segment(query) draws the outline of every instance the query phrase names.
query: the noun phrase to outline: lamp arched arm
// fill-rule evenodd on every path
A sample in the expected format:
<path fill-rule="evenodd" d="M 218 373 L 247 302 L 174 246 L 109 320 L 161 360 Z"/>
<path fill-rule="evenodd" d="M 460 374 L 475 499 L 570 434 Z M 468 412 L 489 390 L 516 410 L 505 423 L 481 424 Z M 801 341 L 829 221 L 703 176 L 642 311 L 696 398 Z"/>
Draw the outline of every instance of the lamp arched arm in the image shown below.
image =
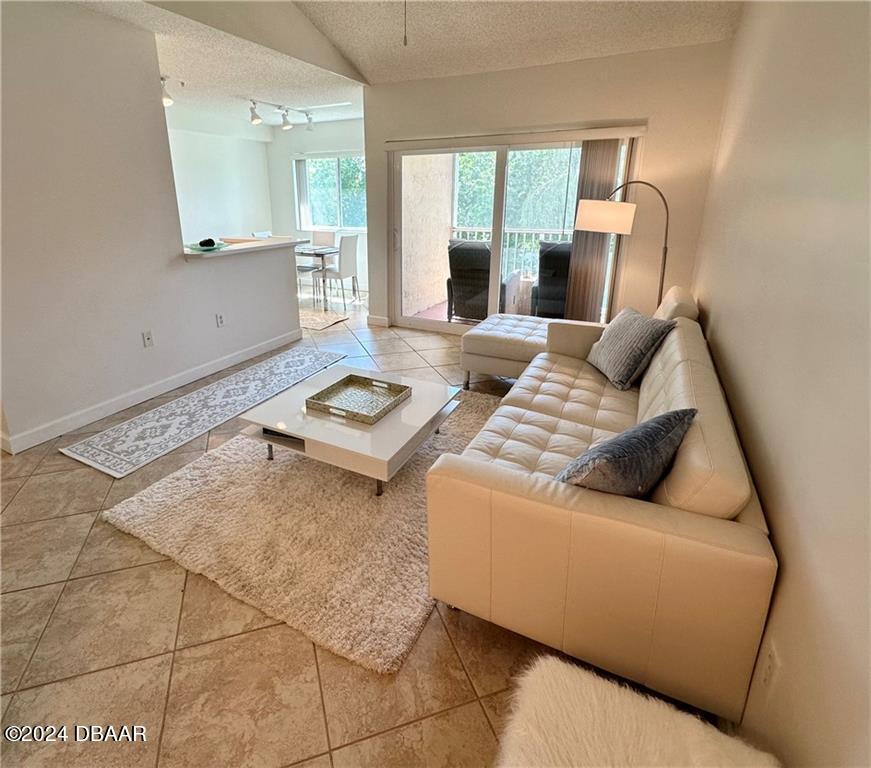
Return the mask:
<path fill-rule="evenodd" d="M 660 272 L 657 304 L 661 303 L 663 292 L 665 271 L 668 248 L 669 220 L 669 209 L 667 201 L 664 195 L 660 189 L 652 183 L 641 180 L 630 180 L 616 187 L 608 196 L 608 200 L 612 199 L 615 194 L 631 185 L 640 185 L 648 187 L 655 191 L 661 200 L 665 211 L 665 218 L 664 241 Z"/>

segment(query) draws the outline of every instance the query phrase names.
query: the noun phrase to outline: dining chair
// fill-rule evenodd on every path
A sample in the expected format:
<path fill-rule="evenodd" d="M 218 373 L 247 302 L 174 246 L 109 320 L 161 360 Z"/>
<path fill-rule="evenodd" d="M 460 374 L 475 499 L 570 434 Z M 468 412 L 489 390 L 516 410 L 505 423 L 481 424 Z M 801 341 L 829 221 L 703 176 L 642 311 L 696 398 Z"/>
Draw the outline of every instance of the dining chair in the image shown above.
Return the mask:
<path fill-rule="evenodd" d="M 314 273 L 320 271 L 321 265 L 313 259 L 309 264 L 297 264 L 297 271 L 298 291 L 301 290 L 301 277 L 307 275 L 311 275 L 312 279 L 312 298 L 313 304 L 316 304 L 319 296 L 318 278 Z M 309 239 L 311 246 L 318 247 L 334 247 L 335 243 L 335 233 L 331 231 L 312 231 Z"/>
<path fill-rule="evenodd" d="M 347 308 L 344 286 L 344 279 L 352 278 L 352 295 L 355 299 L 359 299 L 359 290 L 357 278 L 357 253 L 358 235 L 344 235 L 340 237 L 338 259 L 336 264 L 326 266 L 323 270 L 319 270 L 315 273 L 318 278 L 324 281 L 324 287 L 326 291 L 326 281 L 338 281 L 341 287 L 344 310 Z"/>

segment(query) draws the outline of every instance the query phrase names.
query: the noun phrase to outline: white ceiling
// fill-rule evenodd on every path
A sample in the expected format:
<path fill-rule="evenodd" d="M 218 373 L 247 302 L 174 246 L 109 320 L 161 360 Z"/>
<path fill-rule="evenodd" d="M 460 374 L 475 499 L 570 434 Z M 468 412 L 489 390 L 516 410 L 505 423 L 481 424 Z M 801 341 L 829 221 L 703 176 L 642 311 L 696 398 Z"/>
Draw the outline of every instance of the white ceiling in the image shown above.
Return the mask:
<path fill-rule="evenodd" d="M 128 2 L 92 2 L 85 4 L 93 10 L 125 21 L 155 33 L 161 72 L 171 78 L 167 88 L 180 104 L 230 117 L 248 118 L 249 97 L 291 107 L 306 107 L 351 101 L 351 106 L 313 111 L 314 122 L 362 117 L 362 85 L 315 66 L 146 3 Z M 257 108 L 266 123 L 280 125 L 280 115 L 267 105 Z M 305 116 L 291 112 L 290 121 L 299 124 L 305 123 Z M 185 81 L 185 88 L 180 87 L 178 80 Z"/>
<path fill-rule="evenodd" d="M 318 0 L 297 2 L 297 6 L 372 84 L 517 68 L 649 50 L 713 42 L 731 37 L 738 23 L 741 3 L 714 2 L 588 2 L 543 0 L 472 2 L 465 0 L 408 1 L 408 47 L 403 46 L 403 3 L 399 0 L 373 2 Z"/>

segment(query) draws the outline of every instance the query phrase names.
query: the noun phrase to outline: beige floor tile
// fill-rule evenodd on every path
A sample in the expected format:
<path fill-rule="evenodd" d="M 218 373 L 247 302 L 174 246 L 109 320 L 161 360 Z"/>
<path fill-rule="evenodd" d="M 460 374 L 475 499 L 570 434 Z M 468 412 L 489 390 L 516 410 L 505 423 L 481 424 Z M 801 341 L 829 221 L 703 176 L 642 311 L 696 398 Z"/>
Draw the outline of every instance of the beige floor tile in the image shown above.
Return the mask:
<path fill-rule="evenodd" d="M 172 562 L 163 562 L 79 579 L 68 582 L 23 679 L 22 685 L 31 686 L 162 653 L 172 649 L 174 643 L 185 575 L 184 570 Z"/>
<path fill-rule="evenodd" d="M 376 372 L 380 370 L 374 360 L 368 356 L 362 357 L 354 357 L 343 359 L 340 364 L 347 366 Z"/>
<path fill-rule="evenodd" d="M 74 470 L 41 475 L 32 475 L 21 488 L 2 516 L 2 525 L 28 522 L 92 511 L 99 510 L 112 483 L 111 477 L 90 467 L 83 467 Z"/>
<path fill-rule="evenodd" d="M 459 365 L 460 359 L 460 351 L 458 347 L 451 346 L 446 348 L 442 348 L 425 350 L 420 350 L 419 353 L 424 360 L 429 364 L 434 366 L 441 365 Z"/>
<path fill-rule="evenodd" d="M 213 450 L 219 447 L 237 435 L 233 434 L 221 433 L 213 431 L 209 433 L 208 442 L 208 450 Z"/>
<path fill-rule="evenodd" d="M 435 365 L 434 368 L 450 383 L 455 386 L 462 386 L 464 378 L 464 371 L 457 365 Z M 470 376 L 470 382 L 475 382 L 487 380 L 491 378 L 485 374 L 479 374 L 472 372 Z"/>
<path fill-rule="evenodd" d="M 401 371 L 402 375 L 427 381 L 443 385 L 447 385 L 448 383 L 434 368 L 427 366 L 427 367 L 405 370 Z"/>
<path fill-rule="evenodd" d="M 398 338 L 393 328 L 371 327 L 360 327 L 358 328 L 352 328 L 352 332 L 360 341 L 375 340 L 389 340 Z"/>
<path fill-rule="evenodd" d="M 0 484 L 0 504 L 4 510 L 13 499 L 15 495 L 20 489 L 26 480 L 26 477 L 21 477 L 17 478 L 3 478 Z"/>
<path fill-rule="evenodd" d="M 15 689 L 54 607 L 63 584 L 54 584 L 6 594 L 0 597 L 0 632 L 2 636 L 0 647 L 0 676 L 3 692 L 11 691 Z"/>
<path fill-rule="evenodd" d="M 114 526 L 98 518 L 90 532 L 70 577 L 77 577 L 166 560 L 165 556 L 152 549 L 140 539 L 125 533 Z"/>
<path fill-rule="evenodd" d="M 52 440 L 12 455 L 4 451 L 0 451 L 0 472 L 4 480 L 9 478 L 26 476 L 30 475 L 50 449 Z"/>
<path fill-rule="evenodd" d="M 237 417 L 235 417 L 215 427 L 210 431 L 210 435 L 220 434 L 223 435 L 234 435 L 251 425 Z"/>
<path fill-rule="evenodd" d="M 154 483 L 180 469 L 203 455 L 201 451 L 168 454 L 150 463 L 121 479 L 115 480 L 106 498 L 103 507 L 108 509 L 126 499 L 145 489 Z"/>
<path fill-rule="evenodd" d="M 321 648 L 317 649 L 331 745 L 335 747 L 394 727 L 474 698 L 474 692 L 438 615 L 434 611 L 401 669 L 395 675 L 384 675 L 371 671 Z"/>
<path fill-rule="evenodd" d="M 555 652 L 534 641 L 459 610 L 450 609 L 440 601 L 438 609 L 479 696 L 483 696 L 506 689 L 511 678 L 520 671 L 538 655 Z"/>
<path fill-rule="evenodd" d="M 337 750 L 333 752 L 333 764 L 335 768 L 459 768 L 481 768 L 492 765 L 497 749 L 496 741 L 478 702 L 468 704 Z"/>
<path fill-rule="evenodd" d="M 208 438 L 208 433 L 205 433 L 183 444 L 165 455 L 175 455 L 177 454 L 198 451 L 204 452 L 207 448 Z"/>
<path fill-rule="evenodd" d="M 427 365 L 426 361 L 415 352 L 411 352 L 377 355 L 373 355 L 373 359 L 382 371 L 395 371 L 422 367 Z"/>
<path fill-rule="evenodd" d="M 177 643 L 177 648 L 213 640 L 280 623 L 264 614 L 257 609 L 229 595 L 215 583 L 201 575 L 190 573 L 187 580 Z"/>
<path fill-rule="evenodd" d="M 0 529 L 0 575 L 0 581 L 4 592 L 66 580 L 87 536 L 96 513 L 84 513 L 76 515 L 33 523 L 8 526 Z"/>
<path fill-rule="evenodd" d="M 497 738 L 501 738 L 502 733 L 512 706 L 511 692 L 507 690 L 486 697 L 481 699 L 481 703 L 484 709 L 484 711 L 496 734 Z"/>
<path fill-rule="evenodd" d="M 332 343 L 322 342 L 318 342 L 318 350 L 332 352 L 339 354 L 343 354 L 350 357 L 367 355 L 367 351 L 361 343 L 357 341 L 351 342 Z"/>
<path fill-rule="evenodd" d="M 34 471 L 34 474 L 43 474 L 83 468 L 84 464 L 59 452 L 61 449 L 88 438 L 88 433 L 77 434 L 63 435 L 52 442 L 49 449 Z"/>
<path fill-rule="evenodd" d="M 326 752 L 327 746 L 313 644 L 289 626 L 281 625 L 181 650 L 176 652 L 160 758 L 160 768 L 198 768 L 202 766 L 226 766 L 260 768 L 280 767 Z"/>
<path fill-rule="evenodd" d="M 362 343 L 366 350 L 370 354 L 380 354 L 409 352 L 413 349 L 403 340 L 396 337 L 391 338 L 385 338 L 364 340 Z"/>
<path fill-rule="evenodd" d="M 314 758 L 305 760 L 305 761 L 292 764 L 292 765 L 287 768 L 332 768 L 332 764 L 328 753 Z"/>
<path fill-rule="evenodd" d="M 350 330 L 328 330 L 324 331 L 312 332 L 312 338 L 320 349 L 328 345 L 333 346 L 339 344 L 350 344 L 359 343 L 357 339 Z"/>
<path fill-rule="evenodd" d="M 398 337 L 405 338 L 413 337 L 420 338 L 427 337 L 431 338 L 441 335 L 435 332 L 420 329 L 391 326 L 391 328 Z"/>
<path fill-rule="evenodd" d="M 171 654 L 156 657 L 50 684 L 16 694 L 4 717 L 6 724 L 67 724 L 70 740 L 64 743 L 3 743 L 4 764 L 24 766 L 31 768 L 151 768 L 155 763 L 163 710 L 171 663 Z M 141 725 L 145 727 L 145 741 L 112 743 L 76 742 L 73 729 L 78 724 Z"/>
<path fill-rule="evenodd" d="M 71 431 L 67 434 L 71 435 L 75 434 L 82 435 L 89 433 L 97 433 L 128 420 L 149 410 L 152 408 L 150 401 L 146 401 L 109 415 Z M 199 388 L 192 385 L 187 385 L 191 390 Z"/>
<path fill-rule="evenodd" d="M 449 349 L 453 348 L 457 345 L 444 335 L 438 334 L 432 334 L 432 335 L 416 337 L 407 337 L 406 341 L 410 347 L 418 351 L 424 350 L 445 349 Z"/>

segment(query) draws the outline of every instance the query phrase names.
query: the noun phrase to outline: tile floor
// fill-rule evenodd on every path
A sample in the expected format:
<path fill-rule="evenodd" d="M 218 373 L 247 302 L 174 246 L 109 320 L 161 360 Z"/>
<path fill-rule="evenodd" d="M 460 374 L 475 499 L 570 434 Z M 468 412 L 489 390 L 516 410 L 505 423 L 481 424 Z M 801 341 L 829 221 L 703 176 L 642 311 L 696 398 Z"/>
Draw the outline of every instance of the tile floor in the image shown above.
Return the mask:
<path fill-rule="evenodd" d="M 233 419 L 123 479 L 115 481 L 56 452 L 57 448 L 237 370 L 242 364 L 13 456 L 2 454 L 2 514 L 0 518 L 0 610 L 2 706 L 4 724 L 86 724 L 145 725 L 147 742 L 120 744 L 2 744 L 4 764 L 38 766 L 276 767 L 281 766 L 486 766 L 494 759 L 511 676 L 541 648 L 535 643 L 466 614 L 438 605 L 399 674 L 381 677 L 312 644 L 303 635 L 232 598 L 207 579 L 190 573 L 98 518 L 99 513 L 223 443 L 242 427 Z M 401 370 L 418 377 L 460 384 L 458 338 L 401 329 L 367 328 L 363 308 L 351 309 L 349 321 L 321 332 L 306 332 L 300 344 L 346 352 L 349 364 L 376 370 Z M 508 382 L 479 376 L 473 388 L 504 395 Z"/>

